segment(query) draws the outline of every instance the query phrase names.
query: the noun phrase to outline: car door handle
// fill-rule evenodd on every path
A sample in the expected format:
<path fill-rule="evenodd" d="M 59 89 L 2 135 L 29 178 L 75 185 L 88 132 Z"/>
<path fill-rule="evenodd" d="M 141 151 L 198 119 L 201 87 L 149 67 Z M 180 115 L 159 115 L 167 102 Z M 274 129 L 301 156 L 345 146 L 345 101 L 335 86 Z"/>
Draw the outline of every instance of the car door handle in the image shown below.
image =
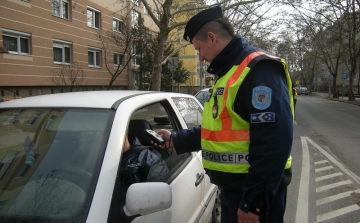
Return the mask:
<path fill-rule="evenodd" d="M 199 184 L 200 186 L 200 184 L 204 178 L 204 173 L 199 173 L 201 174 L 197 173 L 197 179 L 195 183 L 196 188 Z"/>

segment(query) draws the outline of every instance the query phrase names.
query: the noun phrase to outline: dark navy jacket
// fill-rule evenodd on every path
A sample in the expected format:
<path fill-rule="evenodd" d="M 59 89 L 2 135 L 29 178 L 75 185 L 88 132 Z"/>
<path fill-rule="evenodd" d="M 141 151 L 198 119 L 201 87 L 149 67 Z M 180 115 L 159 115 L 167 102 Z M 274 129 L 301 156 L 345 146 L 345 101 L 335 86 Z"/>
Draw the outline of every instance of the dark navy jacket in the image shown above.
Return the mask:
<path fill-rule="evenodd" d="M 226 174 L 226 176 L 221 172 L 213 172 L 209 175 L 212 182 L 225 189 L 241 193 L 242 198 L 238 206 L 245 212 L 254 210 L 258 207 L 263 214 L 267 209 L 278 188 L 286 186 L 291 182 L 291 169 L 284 170 L 285 164 L 290 155 L 293 136 L 293 120 L 290 108 L 288 90 L 283 66 L 280 62 L 273 60 L 259 60 L 252 68 L 241 85 L 236 97 L 234 105 L 234 110 L 237 114 L 250 123 L 250 135 L 249 162 L 251 166 L 248 174 Z M 240 36 L 236 35 L 232 40 L 217 57 L 213 60 L 208 69 L 208 72 L 215 75 L 220 79 L 232 67 L 239 64 L 249 53 L 257 49 L 251 46 Z M 200 135 L 201 127 L 197 127 L 189 130 L 181 130 L 177 132 L 173 132 L 173 141 L 177 152 L 181 153 L 200 150 L 201 146 Z M 259 110 L 254 107 L 252 103 L 252 95 L 253 89 L 258 86 L 265 86 L 272 89 L 272 100 L 270 106 L 264 110 Z M 251 114 L 263 112 L 271 112 L 275 113 L 275 122 L 251 123 Z M 244 204 L 250 204 L 245 209 Z"/>

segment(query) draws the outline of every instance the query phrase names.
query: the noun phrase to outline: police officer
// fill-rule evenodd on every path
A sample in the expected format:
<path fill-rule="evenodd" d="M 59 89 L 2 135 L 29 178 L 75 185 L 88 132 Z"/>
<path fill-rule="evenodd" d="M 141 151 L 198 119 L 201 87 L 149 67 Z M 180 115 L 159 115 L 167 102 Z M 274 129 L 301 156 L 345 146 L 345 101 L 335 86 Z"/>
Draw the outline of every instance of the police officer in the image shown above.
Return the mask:
<path fill-rule="evenodd" d="M 223 17 L 221 8 L 217 6 L 200 12 L 189 20 L 185 28 L 184 38 L 191 43 L 198 52 L 199 60 L 211 63 L 207 71 L 218 78 L 209 93 L 209 99 L 205 102 L 202 121 L 202 125 L 196 128 L 170 132 L 162 129 L 157 132 L 165 139 L 167 148 L 174 147 L 178 154 L 202 149 L 203 165 L 212 182 L 221 188 L 221 223 L 264 222 L 281 223 L 285 212 L 287 187 L 291 180 L 291 150 L 293 135 L 293 106 L 291 81 L 285 61 L 268 53 L 249 45 L 240 35 L 235 35 L 233 27 L 227 19 Z"/>
<path fill-rule="evenodd" d="M 298 95 L 297 91 L 293 82 L 292 83 L 292 91 L 293 95 L 294 107 L 294 111 L 295 109 L 295 108 L 297 100 Z"/>

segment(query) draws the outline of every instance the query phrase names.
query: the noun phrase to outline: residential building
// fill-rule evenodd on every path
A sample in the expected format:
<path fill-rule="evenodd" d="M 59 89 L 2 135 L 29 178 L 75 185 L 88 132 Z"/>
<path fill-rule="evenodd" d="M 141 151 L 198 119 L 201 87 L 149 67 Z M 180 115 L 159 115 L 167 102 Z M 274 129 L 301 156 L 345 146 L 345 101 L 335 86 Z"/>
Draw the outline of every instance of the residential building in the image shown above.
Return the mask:
<path fill-rule="evenodd" d="M 139 1 L 131 0 L 120 2 L 112 0 L 0 0 L 0 46 L 9 52 L 0 54 L 0 96 L 4 98 L 23 97 L 61 92 L 63 90 L 68 91 L 65 86 L 59 87 L 59 82 L 71 78 L 62 76 L 61 69 L 68 69 L 73 76 L 80 70 L 83 71 L 84 75 L 73 78 L 77 83 L 73 90 L 129 89 L 133 89 L 138 66 L 135 56 L 109 87 L 111 77 L 110 73 L 114 73 L 121 63 L 129 58 L 117 45 L 105 38 L 105 45 L 98 38 L 106 33 L 113 32 L 121 35 L 125 33 L 126 24 L 135 23 L 139 13 L 144 15 L 145 25 L 152 32 L 156 32 L 157 28 L 146 14 L 146 11 Z"/>

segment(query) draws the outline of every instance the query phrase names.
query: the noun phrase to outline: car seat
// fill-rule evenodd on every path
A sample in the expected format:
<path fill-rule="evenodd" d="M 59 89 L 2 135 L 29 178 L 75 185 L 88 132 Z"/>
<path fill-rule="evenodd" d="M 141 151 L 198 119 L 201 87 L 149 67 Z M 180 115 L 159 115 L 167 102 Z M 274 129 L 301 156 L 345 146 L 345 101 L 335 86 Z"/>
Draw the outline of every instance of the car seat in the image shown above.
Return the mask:
<path fill-rule="evenodd" d="M 152 146 L 150 138 L 144 134 L 144 130 L 146 129 L 150 129 L 153 130 L 152 126 L 151 125 L 147 120 L 141 119 L 137 119 L 135 120 L 130 120 L 128 131 L 128 138 L 131 143 L 135 136 L 136 137 L 138 138 L 142 145 L 147 146 Z"/>

